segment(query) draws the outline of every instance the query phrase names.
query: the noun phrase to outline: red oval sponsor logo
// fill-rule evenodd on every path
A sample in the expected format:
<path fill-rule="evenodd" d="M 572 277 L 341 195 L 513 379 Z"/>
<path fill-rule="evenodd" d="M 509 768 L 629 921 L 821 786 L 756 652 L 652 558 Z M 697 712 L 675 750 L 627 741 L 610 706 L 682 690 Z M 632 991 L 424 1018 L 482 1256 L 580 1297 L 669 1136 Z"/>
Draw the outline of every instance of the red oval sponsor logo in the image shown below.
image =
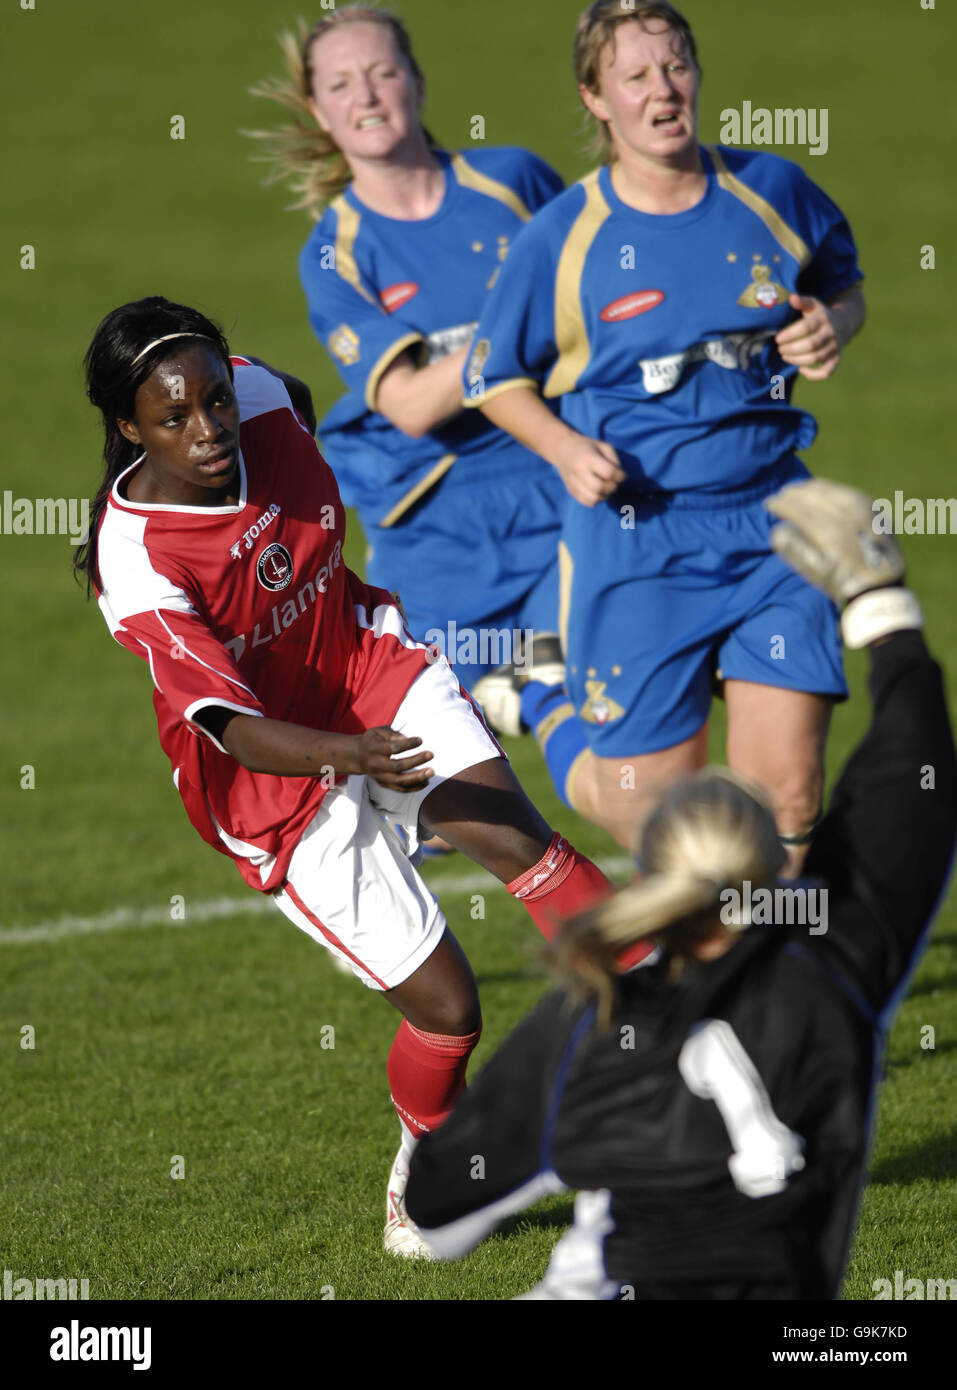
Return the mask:
<path fill-rule="evenodd" d="M 658 290 L 645 290 L 631 293 L 608 304 L 601 312 L 600 317 L 602 321 L 611 322 L 632 318 L 652 309 L 661 303 L 665 297 L 664 293 Z"/>
<path fill-rule="evenodd" d="M 379 295 L 381 303 L 388 313 L 392 313 L 412 299 L 419 289 L 419 285 L 414 282 L 399 282 L 382 290 Z"/>

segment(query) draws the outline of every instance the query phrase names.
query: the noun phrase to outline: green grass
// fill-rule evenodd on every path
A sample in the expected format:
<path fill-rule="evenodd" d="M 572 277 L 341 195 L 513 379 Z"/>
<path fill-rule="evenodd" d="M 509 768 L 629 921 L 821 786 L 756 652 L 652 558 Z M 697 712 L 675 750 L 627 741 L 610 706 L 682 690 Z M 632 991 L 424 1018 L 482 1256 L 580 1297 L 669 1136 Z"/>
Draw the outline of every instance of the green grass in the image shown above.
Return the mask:
<path fill-rule="evenodd" d="M 380 1252 L 384 1181 L 397 1138 L 384 1069 L 396 1017 L 375 995 L 333 971 L 323 954 L 276 913 L 190 921 L 190 905 L 245 892 L 234 868 L 190 831 L 156 740 L 147 670 L 119 649 L 71 581 L 66 539 L 1 536 L 5 644 L 0 806 L 7 828 L 2 923 L 9 927 L 186 899 L 187 921 L 0 948 L 0 1082 L 5 1110 L 0 1155 L 0 1264 L 17 1275 L 89 1277 L 93 1298 L 307 1298 L 331 1286 L 337 1299 L 504 1298 L 534 1282 L 571 1207 L 567 1197 L 538 1207 L 459 1266 L 402 1266 Z M 302 2 L 170 0 L 151 8 L 115 0 L 41 0 L 33 13 L 9 5 L 3 20 L 6 157 L 1 391 L 5 441 L 1 488 L 19 495 L 90 496 L 99 480 L 97 420 L 83 398 L 79 361 L 100 316 L 122 300 L 155 291 L 198 303 L 221 319 L 234 343 L 308 379 L 322 412 L 340 388 L 306 321 L 294 260 L 309 228 L 275 189 L 263 190 L 240 130 L 266 120 L 245 89 L 278 67 L 271 34 Z M 701 131 L 716 140 L 722 108 L 741 105 L 828 106 L 830 150 L 822 159 L 791 151 L 848 211 L 861 245 L 871 320 L 832 383 L 798 390 L 822 423 L 811 466 L 885 496 L 952 493 L 950 343 L 955 201 L 945 170 L 957 123 L 946 56 L 954 47 L 954 18 L 890 0 L 860 8 L 813 0 L 770 13 L 762 0 L 688 1 L 705 67 Z M 957 913 L 952 893 L 891 1039 L 870 1183 L 864 1197 L 845 1295 L 867 1299 L 875 1278 L 955 1276 L 955 1039 L 957 1035 Z M 578 0 L 484 0 L 483 5 L 410 0 L 403 4 L 429 84 L 427 121 L 451 145 L 467 145 L 471 115 L 485 114 L 489 143 L 526 143 L 572 179 L 585 171 L 568 56 Z M 521 909 L 494 891 L 484 920 L 472 921 L 466 898 L 443 895 L 443 903 L 478 972 L 487 1028 L 475 1060 L 481 1064 L 543 990 L 530 965 L 535 935 Z M 957 670 L 954 537 L 909 537 L 904 544 L 935 648 L 953 681 Z M 534 746 L 513 746 L 518 775 L 545 813 L 589 854 L 614 853 L 606 838 L 558 806 Z M 867 720 L 861 657 L 848 661 L 853 699 L 836 714 L 828 759 L 832 777 Z M 920 246 L 937 245 L 938 270 L 919 270 Z M 36 247 L 36 270 L 19 270 L 19 247 Z M 169 140 L 171 115 L 186 117 L 186 140 Z M 353 526 L 348 555 L 359 566 L 363 542 Z M 721 757 L 722 711 L 715 711 L 713 755 Z M 35 768 L 35 791 L 19 789 L 23 766 Z M 18 1046 L 25 1024 L 36 1028 L 35 1050 Z M 935 1050 L 919 1046 L 925 1024 L 936 1028 Z M 170 1177 L 173 1155 L 183 1156 L 185 1178 Z"/>

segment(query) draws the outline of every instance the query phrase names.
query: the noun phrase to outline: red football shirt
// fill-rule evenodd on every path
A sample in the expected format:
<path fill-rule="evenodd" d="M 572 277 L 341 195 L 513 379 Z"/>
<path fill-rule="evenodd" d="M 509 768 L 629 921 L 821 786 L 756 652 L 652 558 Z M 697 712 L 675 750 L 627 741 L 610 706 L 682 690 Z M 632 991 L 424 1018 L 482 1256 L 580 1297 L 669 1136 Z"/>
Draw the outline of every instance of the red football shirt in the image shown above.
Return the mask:
<path fill-rule="evenodd" d="M 161 743 L 172 764 L 174 779 L 193 825 L 210 844 L 235 858 L 248 884 L 269 892 L 282 882 L 295 845 L 328 790 L 327 779 L 276 776 L 244 770 L 195 719 L 204 707 L 219 706 L 328 731 L 355 733 L 390 722 L 407 691 L 427 662 L 425 647 L 411 638 L 389 593 L 361 582 L 341 561 L 346 518 L 334 477 L 293 408 L 284 384 L 266 370 L 234 356 L 235 387 L 240 409 L 239 504 L 213 507 L 132 503 L 124 486 L 143 460 L 138 458 L 116 481 L 98 531 L 99 605 L 115 640 L 149 662 Z"/>

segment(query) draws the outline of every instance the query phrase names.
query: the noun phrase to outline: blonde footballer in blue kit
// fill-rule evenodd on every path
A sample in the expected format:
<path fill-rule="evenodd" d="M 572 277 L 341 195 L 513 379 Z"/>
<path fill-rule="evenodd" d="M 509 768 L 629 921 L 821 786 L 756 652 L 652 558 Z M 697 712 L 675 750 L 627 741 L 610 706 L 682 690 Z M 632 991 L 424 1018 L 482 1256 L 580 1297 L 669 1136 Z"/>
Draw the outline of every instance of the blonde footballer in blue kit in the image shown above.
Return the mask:
<path fill-rule="evenodd" d="M 625 12 L 615 0 L 599 0 L 580 20 L 575 53 L 581 99 L 605 132 L 608 161 L 541 211 L 518 238 L 483 311 L 465 378 L 469 402 L 557 467 L 569 493 L 563 536 L 562 622 L 568 693 L 534 683 L 522 693 L 522 719 L 537 731 L 555 776 L 575 806 L 631 847 L 648 797 L 705 762 L 707 719 L 715 681 L 722 681 L 728 712 L 728 759 L 734 769 L 767 785 L 795 867 L 821 802 L 823 750 L 832 701 L 846 697 L 834 609 L 771 552 L 764 498 L 808 472 L 797 453 L 812 444 L 817 423 L 789 399 L 797 374 L 816 381 L 829 376 L 864 316 L 854 240 L 841 210 L 795 165 L 776 156 L 699 145 L 696 136 L 699 67 L 688 22 L 668 4 L 646 4 Z M 590 745 L 556 769 L 548 747 L 576 717 Z"/>
<path fill-rule="evenodd" d="M 297 141 L 284 167 L 316 222 L 298 264 L 313 330 L 332 358 L 348 390 L 318 426 L 323 445 L 347 504 L 357 508 L 369 544 L 368 579 L 400 593 L 410 632 L 444 650 L 466 688 L 514 655 L 525 633 L 551 633 L 555 659 L 561 671 L 557 639 L 558 555 L 564 489 L 548 463 L 461 403 L 460 374 L 487 291 L 497 277 L 512 242 L 531 216 L 563 187 L 562 179 L 541 160 L 524 149 L 476 146 L 463 153 L 440 149 L 420 120 L 425 83 L 402 23 L 384 11 L 354 5 L 326 15 L 298 42 L 286 44 L 292 83 L 263 89 L 297 114 Z"/>

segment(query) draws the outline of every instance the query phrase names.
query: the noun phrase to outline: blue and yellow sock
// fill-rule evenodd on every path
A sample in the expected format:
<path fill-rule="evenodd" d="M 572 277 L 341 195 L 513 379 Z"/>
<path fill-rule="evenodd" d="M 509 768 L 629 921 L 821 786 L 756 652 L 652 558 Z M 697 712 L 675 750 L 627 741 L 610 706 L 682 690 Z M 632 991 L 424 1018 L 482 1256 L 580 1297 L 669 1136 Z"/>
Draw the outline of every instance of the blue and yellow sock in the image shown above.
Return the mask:
<path fill-rule="evenodd" d="M 521 690 L 521 715 L 523 723 L 532 731 L 539 745 L 555 787 L 562 802 L 574 810 L 567 789 L 568 775 L 574 763 L 587 748 L 587 741 L 574 707 L 563 685 L 548 685 L 534 680 L 528 682 Z"/>

